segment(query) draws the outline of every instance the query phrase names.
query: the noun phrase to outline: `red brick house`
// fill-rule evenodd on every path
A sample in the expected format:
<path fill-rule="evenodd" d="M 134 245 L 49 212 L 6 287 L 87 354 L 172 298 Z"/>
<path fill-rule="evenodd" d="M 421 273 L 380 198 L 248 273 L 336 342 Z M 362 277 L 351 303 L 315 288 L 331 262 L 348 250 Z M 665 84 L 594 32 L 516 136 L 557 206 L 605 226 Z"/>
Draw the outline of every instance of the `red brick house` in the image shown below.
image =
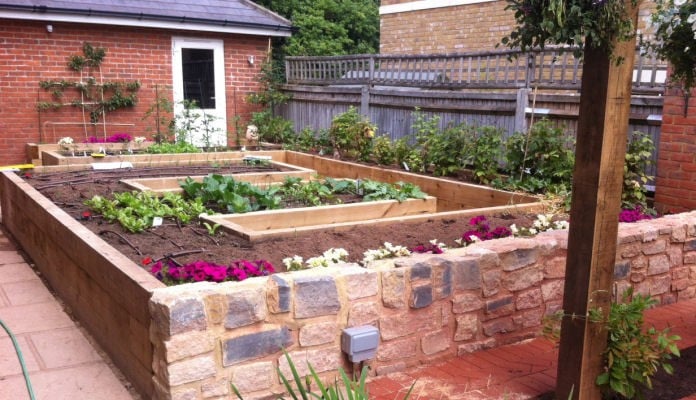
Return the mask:
<path fill-rule="evenodd" d="M 515 24 L 513 12 L 505 10 L 507 0 L 382 0 L 379 11 L 380 17 L 380 54 L 427 54 L 494 50 L 495 46 L 501 38 L 510 32 Z M 645 0 L 641 6 L 639 27 L 645 27 L 649 21 L 652 7 L 650 0 Z"/>
<path fill-rule="evenodd" d="M 107 113 L 105 128 L 110 135 L 118 131 L 137 136 L 148 136 L 148 128 L 154 121 L 143 120 L 145 113 L 156 102 L 156 93 L 177 103 L 184 99 L 195 99 L 222 129 L 214 143 L 223 145 L 233 129 L 233 117 L 237 115 L 244 120 L 253 108 L 244 98 L 258 89 L 258 75 L 262 61 L 267 56 L 271 37 L 290 36 L 291 26 L 289 21 L 247 0 L 176 0 L 172 1 L 142 0 L 87 0 L 78 2 L 55 0 L 0 0 L 0 130 L 0 165 L 23 162 L 25 158 L 25 142 L 55 143 L 56 137 L 71 136 L 77 141 L 84 135 L 82 123 L 84 116 L 77 106 L 39 112 L 38 101 L 51 97 L 49 91 L 38 86 L 40 81 L 80 80 L 80 74 L 68 67 L 69 56 L 82 54 L 84 42 L 106 49 L 106 56 L 95 76 L 100 81 L 139 81 L 137 105 Z"/>

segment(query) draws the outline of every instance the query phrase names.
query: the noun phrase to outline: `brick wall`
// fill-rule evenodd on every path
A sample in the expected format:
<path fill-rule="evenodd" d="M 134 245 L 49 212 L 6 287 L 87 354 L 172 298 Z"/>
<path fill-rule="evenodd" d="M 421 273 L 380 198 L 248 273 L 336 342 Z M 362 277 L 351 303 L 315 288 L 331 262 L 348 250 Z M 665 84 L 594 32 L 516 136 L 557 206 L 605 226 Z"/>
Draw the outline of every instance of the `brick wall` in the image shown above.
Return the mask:
<path fill-rule="evenodd" d="M 693 90 L 687 106 L 685 104 L 687 100 L 680 89 L 668 89 L 665 93 L 661 131 L 658 154 L 655 198 L 656 208 L 662 212 L 691 210 L 696 209 L 696 90 Z"/>
<path fill-rule="evenodd" d="M 233 383 L 249 398 L 265 398 L 282 390 L 276 368 L 290 374 L 281 349 L 287 349 L 302 375 L 308 374 L 307 361 L 320 374 L 331 381 L 338 365 L 350 369 L 340 349 L 340 335 L 343 328 L 368 324 L 379 327 L 380 341 L 375 359 L 369 362 L 377 374 L 384 374 L 438 359 L 514 342 L 540 335 L 542 317 L 561 308 L 567 246 L 567 232 L 557 230 L 526 239 L 512 238 L 489 241 L 436 256 L 420 255 L 394 261 L 386 260 L 367 269 L 352 265 L 296 272 L 221 284 L 201 283 L 155 290 L 150 305 L 153 321 L 150 336 L 154 346 L 155 398 L 202 399 L 232 396 L 229 383 Z M 620 226 L 614 277 L 613 296 L 620 295 L 631 285 L 637 293 L 651 295 L 663 304 L 691 298 L 696 295 L 696 212 Z"/>
<path fill-rule="evenodd" d="M 493 51 L 497 43 L 513 29 L 515 23 L 513 11 L 505 11 L 506 0 L 495 0 L 463 5 L 449 6 L 405 12 L 385 14 L 380 14 L 380 54 L 423 54 L 478 51 Z M 639 29 L 644 33 L 648 31 L 650 15 L 654 5 L 653 1 L 647 0 L 640 5 L 639 20 Z M 411 3 L 407 0 L 381 1 L 382 6 Z"/>
<path fill-rule="evenodd" d="M 138 106 L 107 113 L 107 122 L 136 124 L 134 128 L 109 128 L 107 135 L 124 130 L 134 136 L 147 136 L 146 130 L 151 123 L 142 119 L 146 111 L 154 102 L 156 84 L 171 100 L 172 70 L 171 35 L 224 38 L 228 127 L 235 113 L 246 118 L 253 108 L 245 100 L 246 95 L 258 89 L 256 79 L 261 63 L 250 66 L 246 58 L 252 54 L 259 61 L 265 57 L 268 39 L 260 37 L 172 32 L 163 30 L 53 23 L 53 33 L 48 33 L 44 22 L 2 20 L 0 24 L 0 131 L 0 153 L 3 165 L 25 161 L 25 143 L 40 141 L 40 132 L 46 122 L 82 122 L 82 113 L 71 107 L 64 107 L 57 111 L 37 112 L 36 101 L 51 101 L 51 95 L 37 85 L 42 80 L 79 80 L 79 74 L 67 67 L 68 56 L 81 55 L 84 41 L 106 49 L 107 53 L 101 68 L 104 81 L 141 81 L 141 87 L 138 93 Z M 80 126 L 58 127 L 54 135 L 52 128 L 42 135 L 53 142 L 54 137 L 71 136 L 75 138 L 85 137 Z"/>

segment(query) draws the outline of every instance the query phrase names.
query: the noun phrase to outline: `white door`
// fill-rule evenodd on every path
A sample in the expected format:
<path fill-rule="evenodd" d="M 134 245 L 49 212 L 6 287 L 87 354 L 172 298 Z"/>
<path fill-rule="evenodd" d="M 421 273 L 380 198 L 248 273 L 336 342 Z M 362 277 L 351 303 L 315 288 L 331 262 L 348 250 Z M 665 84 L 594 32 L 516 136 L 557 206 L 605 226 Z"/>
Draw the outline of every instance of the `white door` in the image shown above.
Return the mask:
<path fill-rule="evenodd" d="M 222 40 L 213 40 L 190 38 L 174 37 L 172 42 L 173 50 L 173 85 L 174 111 L 177 118 L 177 140 L 184 140 L 200 147 L 227 146 L 224 59 L 224 49 Z"/>

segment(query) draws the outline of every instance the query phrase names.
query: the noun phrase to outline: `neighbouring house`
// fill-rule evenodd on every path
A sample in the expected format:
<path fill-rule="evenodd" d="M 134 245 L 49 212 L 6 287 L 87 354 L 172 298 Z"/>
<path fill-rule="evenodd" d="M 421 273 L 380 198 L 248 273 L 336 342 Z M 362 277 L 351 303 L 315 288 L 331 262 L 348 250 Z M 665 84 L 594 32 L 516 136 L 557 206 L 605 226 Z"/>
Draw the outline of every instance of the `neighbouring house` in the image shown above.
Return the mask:
<path fill-rule="evenodd" d="M 382 0 L 379 10 L 380 18 L 380 54 L 425 54 L 480 51 L 492 51 L 501 39 L 513 29 L 515 23 L 513 11 L 505 10 L 508 1 L 502 0 Z M 645 0 L 641 6 L 639 17 L 639 28 L 644 31 L 650 19 L 650 15 L 653 8 L 651 0 Z"/>
<path fill-rule="evenodd" d="M 178 108 L 186 100 L 195 100 L 213 123 L 211 144 L 222 145 L 233 139 L 237 115 L 243 124 L 255 108 L 245 98 L 260 88 L 258 78 L 263 60 L 269 55 L 271 38 L 290 36 L 292 28 L 289 21 L 247 0 L 175 0 L 166 2 L 153 0 L 86 0 L 82 1 L 38 0 L 0 0 L 0 145 L 1 165 L 24 162 L 27 142 L 54 143 L 59 137 L 70 136 L 78 143 L 90 136 L 111 135 L 118 132 L 151 137 L 155 127 L 155 115 L 144 118 L 158 101 L 167 100 Z M 89 85 L 90 78 L 95 87 L 106 87 L 113 83 L 138 82 L 137 104 L 92 116 L 98 123 L 90 123 L 89 107 L 73 107 L 70 103 L 90 104 L 74 83 Z M 85 43 L 105 50 L 105 56 L 99 68 L 87 68 L 81 72 L 67 66 L 71 56 L 82 56 Z M 59 87 L 61 81 L 73 82 L 72 86 Z M 55 87 L 65 94 L 56 96 Z M 55 82 L 50 88 L 45 82 Z M 51 106 L 62 102 L 62 107 Z"/>

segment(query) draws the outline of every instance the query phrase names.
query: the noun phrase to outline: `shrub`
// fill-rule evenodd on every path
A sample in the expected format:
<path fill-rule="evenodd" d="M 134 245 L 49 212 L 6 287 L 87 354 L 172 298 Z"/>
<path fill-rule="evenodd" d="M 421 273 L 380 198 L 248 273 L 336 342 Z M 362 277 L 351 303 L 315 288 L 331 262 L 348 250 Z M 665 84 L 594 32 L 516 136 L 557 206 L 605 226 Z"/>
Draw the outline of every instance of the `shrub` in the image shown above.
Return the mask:
<path fill-rule="evenodd" d="M 350 159 L 358 159 L 364 161 L 368 161 L 370 157 L 372 147 L 372 143 L 376 127 L 360 115 L 355 108 L 351 106 L 348 111 L 337 116 L 333 119 L 329 133 L 333 149 L 342 157 Z"/>
<path fill-rule="evenodd" d="M 373 143 L 372 154 L 375 161 L 376 162 L 381 165 L 391 165 L 395 163 L 396 159 L 396 150 L 394 145 L 391 141 L 388 136 L 380 136 L 375 138 Z"/>
<path fill-rule="evenodd" d="M 485 126 L 477 128 L 471 159 L 471 167 L 473 171 L 474 178 L 477 182 L 487 184 L 498 176 L 499 161 L 502 156 L 502 129 L 491 126 Z"/>
<path fill-rule="evenodd" d="M 623 208 L 633 208 L 640 207 L 647 210 L 647 188 L 644 186 L 655 178 L 647 174 L 646 170 L 652 163 L 652 157 L 655 147 L 653 142 L 650 136 L 644 133 L 635 130 L 629 137 L 625 159 L 623 179 L 622 204 Z"/>
<path fill-rule="evenodd" d="M 574 163 L 573 140 L 566 135 L 562 129 L 552 126 L 550 121 L 544 119 L 534 124 L 528 134 L 518 133 L 511 136 L 506 142 L 506 170 L 511 175 L 510 184 L 514 187 L 533 192 L 539 192 L 545 190 L 561 190 L 570 186 Z"/>

